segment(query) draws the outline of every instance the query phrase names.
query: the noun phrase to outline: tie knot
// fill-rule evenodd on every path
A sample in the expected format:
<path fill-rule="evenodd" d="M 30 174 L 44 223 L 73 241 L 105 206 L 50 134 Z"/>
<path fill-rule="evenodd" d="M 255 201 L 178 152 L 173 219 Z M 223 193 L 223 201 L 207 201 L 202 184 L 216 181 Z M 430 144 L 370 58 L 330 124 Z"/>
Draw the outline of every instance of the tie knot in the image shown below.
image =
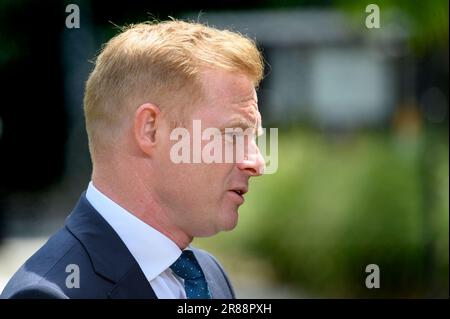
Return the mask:
<path fill-rule="evenodd" d="M 192 280 L 197 279 L 203 277 L 203 273 L 201 268 L 196 258 L 191 250 L 184 250 L 181 255 L 170 267 L 177 275 L 186 280 Z"/>

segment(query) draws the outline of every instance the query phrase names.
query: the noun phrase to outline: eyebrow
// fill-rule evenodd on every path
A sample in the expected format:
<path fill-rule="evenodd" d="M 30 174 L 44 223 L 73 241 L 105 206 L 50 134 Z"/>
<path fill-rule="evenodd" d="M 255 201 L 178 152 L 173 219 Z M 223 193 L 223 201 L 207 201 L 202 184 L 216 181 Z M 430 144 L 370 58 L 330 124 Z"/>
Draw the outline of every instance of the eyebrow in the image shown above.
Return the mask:
<path fill-rule="evenodd" d="M 259 116 L 256 123 L 256 125 L 250 122 L 246 119 L 239 117 L 240 118 L 235 118 L 229 121 L 229 122 L 220 128 L 221 132 L 224 132 L 226 128 L 242 128 L 244 131 L 249 128 L 252 128 L 254 131 L 258 136 L 262 134 L 262 130 L 260 121 Z"/>

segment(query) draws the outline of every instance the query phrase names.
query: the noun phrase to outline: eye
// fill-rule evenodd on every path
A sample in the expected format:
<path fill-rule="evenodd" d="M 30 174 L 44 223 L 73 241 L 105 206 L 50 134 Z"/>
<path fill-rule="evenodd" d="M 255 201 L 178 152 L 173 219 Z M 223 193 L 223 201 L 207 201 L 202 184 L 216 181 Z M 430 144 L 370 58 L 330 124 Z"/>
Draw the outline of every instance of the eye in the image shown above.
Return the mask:
<path fill-rule="evenodd" d="M 229 142 L 230 143 L 236 143 L 238 138 L 240 139 L 244 139 L 245 138 L 245 134 L 242 132 L 238 131 L 235 131 L 231 132 L 225 132 L 224 135 L 225 141 Z"/>
<path fill-rule="evenodd" d="M 232 133 L 232 132 L 230 133 L 224 133 L 224 138 L 226 142 L 231 143 L 235 143 L 236 139 L 236 133 Z"/>

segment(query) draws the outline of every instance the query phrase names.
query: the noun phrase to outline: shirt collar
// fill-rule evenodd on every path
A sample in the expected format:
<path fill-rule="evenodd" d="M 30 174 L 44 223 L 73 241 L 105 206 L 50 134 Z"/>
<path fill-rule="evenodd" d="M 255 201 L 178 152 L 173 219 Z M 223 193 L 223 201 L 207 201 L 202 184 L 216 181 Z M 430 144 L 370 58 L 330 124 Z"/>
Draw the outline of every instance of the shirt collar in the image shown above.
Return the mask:
<path fill-rule="evenodd" d="M 86 192 L 86 197 L 91 204 L 116 232 L 136 260 L 142 270 L 148 281 L 153 280 L 163 272 L 179 258 L 182 252 L 178 246 L 170 239 L 126 210 L 98 190 L 91 181 Z"/>

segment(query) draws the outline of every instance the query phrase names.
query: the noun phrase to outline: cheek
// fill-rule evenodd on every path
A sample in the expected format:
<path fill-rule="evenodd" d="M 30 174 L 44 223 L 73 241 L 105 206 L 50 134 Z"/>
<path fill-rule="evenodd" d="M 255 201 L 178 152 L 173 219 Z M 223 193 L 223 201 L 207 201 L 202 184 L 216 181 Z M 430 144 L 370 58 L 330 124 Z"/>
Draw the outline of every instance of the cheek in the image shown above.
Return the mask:
<path fill-rule="evenodd" d="M 212 164 L 192 164 L 192 169 L 189 173 L 189 176 L 185 176 L 187 183 L 187 190 L 194 192 L 199 196 L 195 196 L 196 200 L 208 206 L 214 206 L 221 205 L 221 203 L 225 198 L 227 188 L 229 183 L 228 180 L 234 164 L 221 164 L 216 163 Z"/>
<path fill-rule="evenodd" d="M 233 168 L 234 168 L 235 164 L 231 163 L 215 163 L 211 164 L 205 164 L 202 168 L 202 173 L 207 176 L 210 180 L 210 184 L 219 186 L 225 189 L 227 182 L 228 178 L 232 172 Z"/>
<path fill-rule="evenodd" d="M 189 205 L 202 204 L 209 207 L 216 205 L 223 200 L 227 187 L 229 187 L 229 178 L 235 166 L 235 163 L 213 163 L 209 164 L 203 163 L 181 163 L 177 164 L 172 162 L 170 153 L 172 146 L 175 142 L 163 144 L 157 155 L 158 166 L 160 167 L 159 182 L 166 185 L 162 187 L 173 194 L 175 201 L 177 198 Z M 192 157 L 192 148 L 191 150 L 191 159 Z"/>

